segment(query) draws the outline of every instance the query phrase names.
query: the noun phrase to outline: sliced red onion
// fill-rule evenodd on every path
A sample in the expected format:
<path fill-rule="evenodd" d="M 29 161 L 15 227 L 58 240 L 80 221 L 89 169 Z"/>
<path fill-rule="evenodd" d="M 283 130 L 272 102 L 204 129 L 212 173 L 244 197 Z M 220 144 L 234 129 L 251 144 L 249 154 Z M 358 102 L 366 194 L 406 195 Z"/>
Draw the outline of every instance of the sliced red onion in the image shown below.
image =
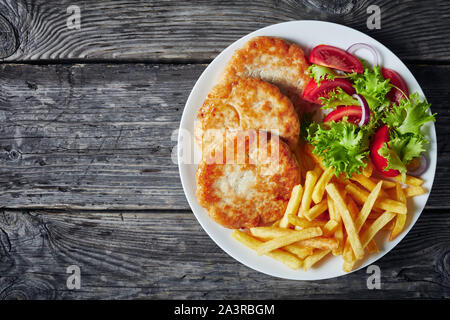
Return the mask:
<path fill-rule="evenodd" d="M 366 100 L 362 95 L 358 94 L 353 94 L 352 97 L 356 99 L 357 99 L 360 104 L 362 110 L 362 114 L 360 122 L 358 124 L 359 128 L 360 127 L 366 124 L 370 121 L 370 109 L 368 104 Z"/>
<path fill-rule="evenodd" d="M 354 54 L 357 50 L 361 49 L 365 49 L 371 52 L 371 53 L 373 57 L 373 65 L 375 66 L 379 65 L 379 57 L 378 53 L 376 49 L 370 45 L 365 43 L 356 43 L 352 45 L 346 50 L 346 51 L 351 54 Z"/>
<path fill-rule="evenodd" d="M 419 158 L 419 167 L 416 169 L 412 171 L 408 171 L 407 174 L 409 175 L 416 176 L 420 176 L 427 170 L 428 166 L 428 162 L 425 156 L 423 155 L 422 154 Z"/>

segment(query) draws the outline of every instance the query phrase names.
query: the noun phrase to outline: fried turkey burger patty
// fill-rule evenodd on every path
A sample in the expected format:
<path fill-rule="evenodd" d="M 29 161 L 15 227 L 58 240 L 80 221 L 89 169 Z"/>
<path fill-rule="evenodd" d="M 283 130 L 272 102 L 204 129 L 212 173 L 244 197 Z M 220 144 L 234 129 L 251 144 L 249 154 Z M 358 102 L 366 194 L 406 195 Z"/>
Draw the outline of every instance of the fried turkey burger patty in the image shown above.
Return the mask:
<path fill-rule="evenodd" d="M 198 113 L 196 125 L 196 136 L 197 140 L 203 138 L 203 143 L 208 143 L 215 138 L 210 136 L 216 134 L 215 130 L 239 128 L 243 130 L 253 129 L 270 131 L 277 134 L 281 137 L 293 148 L 297 144 L 300 130 L 299 120 L 291 101 L 285 96 L 280 91 L 277 87 L 266 82 L 260 79 L 244 78 L 234 78 L 234 80 L 226 82 L 222 82 L 212 88 Z"/>
<path fill-rule="evenodd" d="M 269 224 L 281 218 L 285 212 L 290 196 L 293 187 L 300 182 L 300 171 L 296 160 L 286 143 L 285 143 L 275 135 L 271 135 L 264 131 L 248 131 L 233 130 L 224 132 L 223 144 L 218 143 L 210 146 L 208 152 L 204 154 L 197 170 L 196 177 L 197 190 L 196 195 L 199 202 L 216 222 L 227 228 L 246 228 Z"/>
<path fill-rule="evenodd" d="M 301 99 L 304 89 L 311 79 L 308 75 L 308 70 L 309 65 L 301 47 L 282 39 L 274 37 L 259 36 L 251 39 L 242 48 L 235 51 L 232 57 L 227 64 L 221 78 L 224 82 L 236 77 L 245 78 L 258 78 L 277 86 L 281 91 L 291 99 L 297 112 L 300 114 L 305 110 L 310 111 L 313 105 Z"/>

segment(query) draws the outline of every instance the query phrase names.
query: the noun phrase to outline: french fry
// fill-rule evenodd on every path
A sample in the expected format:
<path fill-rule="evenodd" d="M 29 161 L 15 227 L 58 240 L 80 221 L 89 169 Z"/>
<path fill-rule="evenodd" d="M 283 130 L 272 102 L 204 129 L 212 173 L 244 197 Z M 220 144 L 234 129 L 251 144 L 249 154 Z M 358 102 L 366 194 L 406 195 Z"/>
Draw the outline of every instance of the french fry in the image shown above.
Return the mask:
<path fill-rule="evenodd" d="M 352 198 L 353 197 L 347 197 L 346 201 L 347 205 L 348 208 L 352 218 L 355 221 L 359 213 L 359 210 L 355 202 Z"/>
<path fill-rule="evenodd" d="M 353 175 L 351 178 L 351 180 L 358 182 L 360 184 L 366 189 L 370 192 L 376 187 L 377 183 L 376 183 L 372 180 L 370 178 L 366 177 L 363 175 Z M 382 196 L 387 197 L 387 195 L 382 189 L 380 192 L 381 197 Z"/>
<path fill-rule="evenodd" d="M 281 219 L 280 219 L 276 221 L 270 226 L 275 227 L 279 227 L 280 225 Z"/>
<path fill-rule="evenodd" d="M 325 186 L 329 183 L 332 178 L 334 174 L 334 170 L 332 167 L 328 167 L 322 174 L 318 180 L 314 188 L 312 195 L 312 200 L 317 204 L 322 201 L 323 196 L 325 191 Z"/>
<path fill-rule="evenodd" d="M 341 220 L 338 224 L 338 226 L 336 229 L 334 236 L 338 244 L 337 248 L 333 249 L 332 251 L 333 255 L 341 255 L 343 252 L 344 236 L 344 232 L 342 222 Z"/>
<path fill-rule="evenodd" d="M 407 213 L 407 209 L 406 204 L 390 199 L 384 198 L 386 199 L 378 199 L 375 204 L 374 206 L 379 209 L 385 210 L 386 211 L 390 211 L 396 213 L 402 214 L 406 214 Z"/>
<path fill-rule="evenodd" d="M 282 249 L 297 256 L 298 258 L 303 260 L 303 259 L 312 254 L 313 254 L 314 249 L 309 247 L 303 247 L 299 245 L 295 244 L 291 244 L 284 247 Z"/>
<path fill-rule="evenodd" d="M 335 207 L 334 202 L 331 197 L 327 198 L 330 219 L 336 221 L 337 223 L 336 229 L 335 229 L 334 233 L 334 237 L 338 243 L 338 247 L 332 250 L 333 255 L 338 256 L 336 255 L 341 255 L 342 253 L 343 248 L 342 247 L 344 234 L 343 233 L 342 223 L 340 215 L 337 211 Z"/>
<path fill-rule="evenodd" d="M 355 261 L 356 259 L 355 257 L 349 241 L 346 241 L 345 246 L 344 244 L 343 257 L 344 261 L 349 262 Z"/>
<path fill-rule="evenodd" d="M 302 261 L 295 256 L 287 252 L 280 250 L 274 250 L 266 254 L 266 255 L 284 264 L 290 268 L 296 270 L 302 266 Z M 263 244 L 263 242 L 243 232 L 238 230 L 234 230 L 232 234 L 233 238 L 242 243 L 253 250 L 258 250 L 259 246 Z"/>
<path fill-rule="evenodd" d="M 352 197 L 358 204 L 363 205 L 366 201 L 368 196 L 368 192 L 360 188 L 354 184 L 350 182 L 345 186 L 345 189 Z"/>
<path fill-rule="evenodd" d="M 336 230 L 339 225 L 339 223 L 335 220 L 330 219 L 323 227 L 322 226 L 324 236 L 331 236 Z"/>
<path fill-rule="evenodd" d="M 300 218 L 297 216 L 290 215 L 288 219 L 291 224 L 301 229 L 296 229 L 299 230 L 311 227 L 323 227 L 326 223 L 327 222 L 321 221 L 310 221 L 306 219 L 302 218 Z"/>
<path fill-rule="evenodd" d="M 367 218 L 367 220 L 374 220 L 378 218 L 383 212 L 380 212 L 372 211 Z"/>
<path fill-rule="evenodd" d="M 355 223 L 355 228 L 357 233 L 359 233 L 366 220 L 370 213 L 375 202 L 378 197 L 381 190 L 382 182 L 380 181 L 373 189 L 373 190 L 369 195 L 366 202 L 364 203 L 363 207 L 357 216 Z M 344 248 L 344 260 L 347 262 L 351 262 L 355 260 L 355 257 L 353 253 L 349 242 L 349 238 L 347 238 Z M 348 268 L 350 267 L 350 263 L 347 267 Z"/>
<path fill-rule="evenodd" d="M 374 240 L 373 238 L 368 244 L 366 248 L 369 254 L 370 253 L 378 253 L 379 251 L 378 247 L 375 241 Z"/>
<path fill-rule="evenodd" d="M 369 177 L 368 178 L 372 176 L 373 170 L 373 166 L 371 161 L 369 161 L 364 169 L 363 169 L 362 173 L 365 177 Z"/>
<path fill-rule="evenodd" d="M 413 186 L 421 186 L 424 182 L 425 181 L 421 179 L 413 176 L 407 175 L 406 174 L 405 184 Z M 395 177 L 394 178 L 394 179 L 400 182 L 402 182 L 402 177 L 403 176 L 399 175 Z"/>
<path fill-rule="evenodd" d="M 351 245 L 347 237 L 345 244 L 344 245 L 342 256 L 345 262 L 346 261 L 351 261 L 356 260 L 355 255 L 354 257 L 353 251 L 351 247 Z"/>
<path fill-rule="evenodd" d="M 253 227 L 249 229 L 251 234 L 256 237 L 260 239 L 266 240 L 270 240 L 276 238 L 288 235 L 295 231 L 290 229 L 274 227 Z"/>
<path fill-rule="evenodd" d="M 334 220 L 338 222 L 341 220 L 340 217 L 340 215 L 336 212 L 333 199 L 331 197 L 327 197 L 328 210 L 329 212 L 330 219 Z"/>
<path fill-rule="evenodd" d="M 386 197 L 392 199 L 396 199 L 396 193 L 395 186 L 394 188 L 388 189 L 385 190 Z"/>
<path fill-rule="evenodd" d="M 349 272 L 352 271 L 356 262 L 356 260 L 354 261 L 344 261 L 343 267 L 343 271 L 345 272 Z"/>
<path fill-rule="evenodd" d="M 396 199 L 399 201 L 403 203 L 406 203 L 406 196 L 404 190 L 403 190 L 401 185 L 397 181 L 396 186 L 396 190 L 395 188 L 396 194 Z"/>
<path fill-rule="evenodd" d="M 256 237 L 265 241 L 270 240 L 288 235 L 297 232 L 296 230 L 282 228 L 276 227 L 253 227 L 249 229 L 252 236 Z M 310 222 L 305 219 L 299 218 L 297 216 L 297 221 L 291 220 L 294 222 L 302 225 L 302 230 L 306 228 L 310 228 L 323 227 L 325 224 L 325 222 L 319 221 L 312 221 Z M 299 242 L 312 240 L 320 242 L 323 238 L 319 237 L 305 240 Z M 320 248 L 324 246 L 319 246 Z M 328 240 L 327 238 L 324 239 Z"/>
<path fill-rule="evenodd" d="M 350 181 L 346 176 L 345 174 L 341 173 L 337 179 L 336 179 L 340 184 L 344 186 L 348 184 L 349 182 L 350 184 Z"/>
<path fill-rule="evenodd" d="M 410 198 L 416 196 L 421 195 L 426 193 L 426 191 L 423 187 L 419 186 L 413 186 L 406 188 L 404 191 L 406 198 Z"/>
<path fill-rule="evenodd" d="M 382 230 L 391 231 L 391 234 L 394 228 L 395 222 L 397 216 L 401 214 L 396 214 L 395 218 L 387 223 L 382 229 Z M 404 214 L 403 216 L 405 216 Z"/>
<path fill-rule="evenodd" d="M 338 245 L 338 243 L 336 239 L 323 237 L 318 237 L 314 238 L 303 240 L 296 242 L 299 246 L 306 247 L 321 249 L 328 249 L 332 250 L 337 249 Z"/>
<path fill-rule="evenodd" d="M 313 171 L 311 170 L 306 173 L 305 184 L 299 211 L 298 212 L 298 217 L 302 217 L 304 213 L 310 209 L 312 198 L 311 198 L 315 183 L 316 183 L 317 179 L 317 174 Z"/>
<path fill-rule="evenodd" d="M 395 187 L 396 185 L 396 183 L 392 181 L 371 177 L 370 179 L 376 184 L 380 181 L 382 181 L 382 188 L 385 189 L 390 189 Z"/>
<path fill-rule="evenodd" d="M 313 170 L 316 174 L 318 178 L 322 175 L 323 171 L 320 165 L 316 163 Z"/>
<path fill-rule="evenodd" d="M 375 202 L 374 207 L 375 208 L 387 211 L 398 213 L 405 214 L 407 210 L 406 204 L 391 199 L 385 198 L 380 198 Z M 345 188 L 359 204 L 364 204 L 367 200 L 369 193 L 353 184 L 354 183 L 350 183 L 345 186 Z"/>
<path fill-rule="evenodd" d="M 268 241 L 259 246 L 256 251 L 260 255 L 262 255 L 279 248 L 293 243 L 298 241 L 315 237 L 322 235 L 322 231 L 320 227 L 312 227 L 314 228 L 309 228 L 298 231 L 294 231 L 291 233 Z"/>
<path fill-rule="evenodd" d="M 331 249 L 337 247 L 337 243 L 335 239 L 320 237 L 314 237 L 316 238 L 307 239 L 295 242 L 291 245 L 284 246 L 283 249 L 295 254 L 297 254 L 290 250 L 292 246 L 300 248 L 306 248 Z M 282 237 L 297 232 L 294 230 L 281 228 L 265 227 L 254 227 L 250 229 L 251 235 L 259 239 L 266 241 Z M 310 222 L 306 220 L 296 217 L 309 223 L 315 223 L 315 221 Z"/>
<path fill-rule="evenodd" d="M 303 192 L 303 189 L 301 185 L 296 185 L 292 190 L 290 199 L 289 201 L 284 215 L 280 222 L 279 226 L 283 228 L 287 228 L 289 227 L 289 223 L 288 218 L 290 215 L 296 215 L 299 207 Z"/>
<path fill-rule="evenodd" d="M 322 259 L 331 252 L 329 251 L 331 250 L 319 250 L 316 252 L 304 259 L 303 263 L 303 267 L 305 271 L 309 270 L 312 266 Z"/>
<path fill-rule="evenodd" d="M 307 211 L 303 213 L 303 216 L 310 221 L 314 220 L 317 217 L 328 209 L 328 206 L 326 198 L 319 203 L 314 206 Z"/>
<path fill-rule="evenodd" d="M 357 232 L 355 226 L 354 222 L 351 217 L 350 213 L 344 201 L 335 184 L 331 183 L 326 186 L 326 190 L 328 194 L 334 201 L 336 207 L 340 214 L 347 232 L 349 240 L 356 258 L 360 259 L 364 256 L 364 251 L 362 246 Z"/>
<path fill-rule="evenodd" d="M 402 231 L 406 222 L 407 215 L 405 214 L 397 214 L 394 225 L 390 234 L 389 241 L 391 241 L 397 237 Z"/>
<path fill-rule="evenodd" d="M 396 214 L 388 211 L 385 211 L 382 215 L 373 222 L 363 233 L 361 237 L 361 242 L 364 249 L 368 244 L 378 232 L 379 231 L 396 216 Z"/>
<path fill-rule="evenodd" d="M 357 220 L 356 218 L 355 224 L 356 232 L 360 232 L 361 228 L 365 222 L 369 215 L 378 197 L 381 190 L 382 182 L 379 182 L 375 187 L 372 192 L 368 195 L 367 199 L 358 215 Z"/>
<path fill-rule="evenodd" d="M 391 241 L 397 237 L 401 232 L 403 229 L 406 222 L 407 215 L 405 214 L 397 214 L 393 228 L 390 234 L 389 241 Z M 396 196 L 397 200 L 401 202 L 406 203 L 406 198 L 405 193 L 400 184 L 397 181 L 396 186 Z"/>

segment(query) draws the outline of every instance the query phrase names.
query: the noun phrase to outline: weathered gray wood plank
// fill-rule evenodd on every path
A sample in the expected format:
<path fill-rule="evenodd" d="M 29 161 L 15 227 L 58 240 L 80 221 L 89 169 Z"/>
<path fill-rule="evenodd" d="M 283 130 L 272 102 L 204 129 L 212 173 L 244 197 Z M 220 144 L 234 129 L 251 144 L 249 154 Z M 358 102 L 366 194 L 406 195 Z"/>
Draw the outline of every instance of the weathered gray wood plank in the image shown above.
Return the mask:
<path fill-rule="evenodd" d="M 0 148 L 1 152 L 0 171 L 1 207 L 77 207 L 102 209 L 109 208 L 188 208 L 179 181 L 177 166 L 171 159 L 172 150 L 176 144 L 171 138 L 172 132 L 178 128 L 181 115 L 188 94 L 204 66 L 142 65 L 103 65 L 47 66 L 3 65 L 0 77 L 0 120 Z"/>
<path fill-rule="evenodd" d="M 9 27 L 5 24 L 3 32 L 13 38 L 17 35 L 17 52 L 11 49 L 12 39 L 1 44 L 9 48 L 0 51 L 9 61 L 30 60 L 52 60 L 71 59 L 104 60 L 189 61 L 204 62 L 212 59 L 229 44 L 247 33 L 274 23 L 295 20 L 323 20 L 341 23 L 367 33 L 386 45 L 403 59 L 449 61 L 450 40 L 447 34 L 449 28 L 450 2 L 443 0 L 430 2 L 409 0 L 401 1 L 379 0 L 362 1 L 340 0 L 329 1 L 305 0 L 211 1 L 153 1 L 107 0 L 103 1 L 69 0 L 50 1 L 46 0 L 0 0 L 0 12 L 14 29 L 15 33 L 9 32 Z M 381 30 L 368 30 L 366 23 L 368 17 L 367 8 L 371 5 L 379 5 L 381 12 Z M 81 30 L 67 28 L 67 7 L 77 5 L 81 10 Z"/>
<path fill-rule="evenodd" d="M 178 128 L 185 102 L 190 91 L 205 65 L 164 65 L 126 64 L 114 65 L 102 64 L 80 65 L 26 65 L 5 64 L 0 67 L 0 207 L 13 208 L 146 209 L 189 209 L 180 184 L 177 165 L 172 162 L 172 150 L 177 143 L 171 139 L 172 132 Z M 450 112 L 446 102 L 450 100 L 447 85 L 450 81 L 450 66 L 412 66 L 412 69 L 432 105 L 433 112 L 439 112 L 437 123 L 439 156 L 437 174 L 433 190 L 427 208 L 449 208 L 450 168 L 450 146 L 446 138 L 450 133 Z"/>
<path fill-rule="evenodd" d="M 450 235 L 447 231 L 450 227 L 449 212 L 426 210 L 410 233 L 395 249 L 376 263 L 381 268 L 381 290 L 368 290 L 366 284 L 368 275 L 364 269 L 341 278 L 310 282 L 292 281 L 275 278 L 253 271 L 231 258 L 212 242 L 190 212 L 175 211 L 171 212 L 163 211 L 121 213 L 20 211 L 0 211 L 0 299 L 112 299 L 148 298 L 159 299 L 307 299 L 378 298 L 450 298 Z M 68 290 L 66 286 L 67 275 L 66 270 L 71 264 L 81 267 L 81 290 Z"/>

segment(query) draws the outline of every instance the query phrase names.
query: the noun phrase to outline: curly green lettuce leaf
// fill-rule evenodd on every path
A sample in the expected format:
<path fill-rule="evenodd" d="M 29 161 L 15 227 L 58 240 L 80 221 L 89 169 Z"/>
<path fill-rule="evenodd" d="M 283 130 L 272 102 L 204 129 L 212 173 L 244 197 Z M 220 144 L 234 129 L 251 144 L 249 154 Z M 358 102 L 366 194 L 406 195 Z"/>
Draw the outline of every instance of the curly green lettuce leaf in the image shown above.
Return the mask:
<path fill-rule="evenodd" d="M 402 161 L 398 153 L 392 149 L 390 149 L 386 143 L 385 143 L 383 147 L 379 149 L 378 153 L 382 156 L 387 159 L 387 165 L 385 169 L 384 170 L 386 171 L 390 169 L 399 170 L 402 175 L 406 174 L 407 168 L 406 170 L 406 166 Z"/>
<path fill-rule="evenodd" d="M 359 105 L 359 101 L 351 96 L 352 95 L 347 94 L 342 88 L 339 87 L 335 90 L 330 92 L 328 96 L 326 97 L 319 97 L 319 99 L 322 105 L 321 109 L 335 109 L 339 106 L 344 105 Z"/>
<path fill-rule="evenodd" d="M 319 85 L 321 81 L 326 79 L 333 80 L 336 76 L 333 70 L 327 67 L 321 66 L 314 64 L 313 64 L 308 68 L 309 76 L 313 78 L 318 85 Z"/>
<path fill-rule="evenodd" d="M 386 169 L 392 169 L 399 170 L 404 181 L 407 170 L 407 166 L 413 158 L 418 157 L 424 152 L 427 141 L 421 132 L 421 129 L 425 123 L 433 121 L 434 123 L 436 114 L 430 115 L 429 110 L 430 104 L 420 98 L 417 92 L 410 95 L 409 99 L 402 99 L 398 105 L 394 104 L 389 111 L 385 113 L 383 120 L 390 128 L 390 139 L 389 144 L 380 149 L 379 153 L 387 159 L 387 165 Z"/>
<path fill-rule="evenodd" d="M 312 65 L 308 67 L 309 76 L 314 79 L 316 83 L 320 86 L 320 82 L 326 79 L 327 80 L 333 80 L 337 78 L 349 78 L 357 74 L 355 73 L 348 73 L 342 72 L 338 74 L 335 70 L 332 69 L 327 67 L 314 64 L 312 64 Z"/>
<path fill-rule="evenodd" d="M 429 121 L 435 121 L 435 114 L 431 115 L 429 114 L 428 110 L 431 105 L 424 100 L 420 99 L 418 92 L 411 94 L 409 99 L 402 99 L 398 105 L 394 104 L 389 112 L 386 112 L 384 122 L 391 128 L 395 129 L 398 133 L 403 134 L 409 133 L 422 136 L 420 132 L 422 126 Z"/>
<path fill-rule="evenodd" d="M 364 161 L 368 155 L 368 151 L 369 141 L 368 136 L 364 130 L 362 130 L 357 126 L 344 120 L 339 122 L 330 122 L 325 124 L 311 123 L 307 130 L 308 134 L 307 141 L 314 146 L 313 152 L 317 155 L 323 158 L 323 164 L 327 167 L 333 167 L 337 177 L 342 173 L 346 174 L 347 179 L 355 173 L 361 173 L 361 171 L 366 165 Z"/>
<path fill-rule="evenodd" d="M 354 87 L 357 93 L 363 95 L 368 103 L 370 108 L 374 112 L 379 112 L 385 110 L 389 104 L 389 100 L 385 95 L 390 91 L 392 87 L 388 79 L 385 79 L 382 74 L 379 66 L 375 66 L 374 68 L 365 68 L 363 74 L 357 74 L 351 77 L 354 82 Z"/>
<path fill-rule="evenodd" d="M 405 135 L 400 135 L 394 131 L 391 135 L 390 141 L 381 148 L 378 152 L 382 156 L 387 159 L 387 165 L 385 169 L 386 170 L 392 169 L 400 171 L 404 180 L 406 176 L 407 166 L 413 158 L 419 157 L 425 150 L 426 140 L 420 136 L 411 134 Z"/>

